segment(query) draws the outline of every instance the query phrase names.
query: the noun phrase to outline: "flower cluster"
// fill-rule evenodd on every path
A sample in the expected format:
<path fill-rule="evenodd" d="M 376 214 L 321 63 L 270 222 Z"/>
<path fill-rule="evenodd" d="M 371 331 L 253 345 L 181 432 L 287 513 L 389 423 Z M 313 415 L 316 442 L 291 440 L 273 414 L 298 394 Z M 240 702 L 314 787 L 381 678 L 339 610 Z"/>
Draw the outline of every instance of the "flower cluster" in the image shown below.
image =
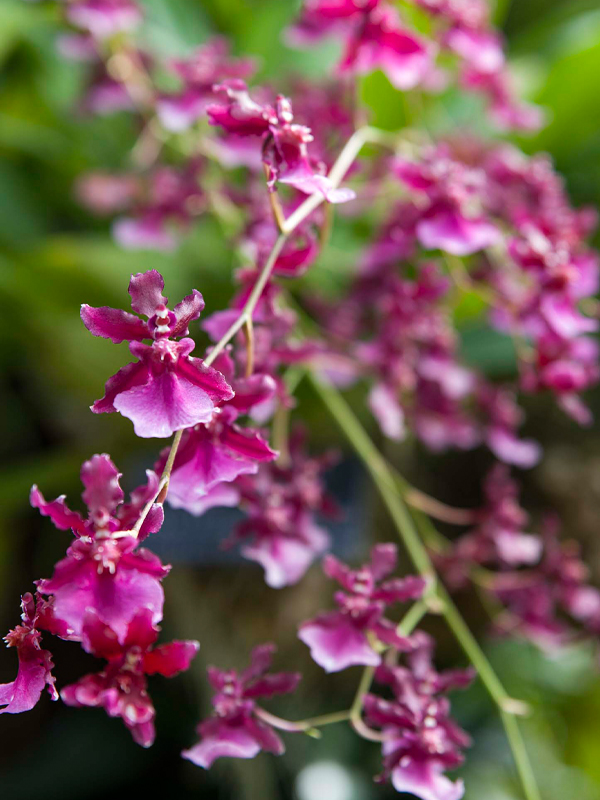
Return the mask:
<path fill-rule="evenodd" d="M 161 165 L 143 175 L 127 174 L 89 173 L 78 181 L 76 192 L 80 202 L 96 214 L 103 216 L 126 212 L 126 216 L 118 216 L 111 227 L 115 241 L 125 249 L 150 249 L 168 252 L 176 247 L 180 233 L 205 211 L 207 202 L 200 188 L 199 180 L 202 166 L 200 161 L 194 160 L 187 163 L 184 169 L 178 169 L 171 166 Z"/>
<path fill-rule="evenodd" d="M 158 673 L 170 677 L 188 668 L 199 647 L 196 641 L 171 642 L 154 648 L 163 614 L 164 595 L 162 581 L 169 571 L 154 554 L 139 545 L 148 535 L 158 532 L 163 522 L 162 506 L 152 503 L 158 487 L 158 476 L 149 470 L 147 483 L 133 491 L 129 502 L 125 503 L 116 467 L 107 455 L 96 455 L 82 465 L 83 499 L 88 509 L 87 519 L 68 507 L 63 496 L 48 502 L 35 485 L 31 492 L 31 503 L 60 530 L 70 530 L 76 539 L 55 567 L 52 577 L 37 581 L 36 599 L 29 592 L 22 597 L 22 624 L 6 635 L 7 644 L 17 650 L 19 668 L 16 680 L 0 687 L 0 703 L 6 713 L 18 713 L 32 708 L 38 701 L 46 684 L 53 700 L 59 699 L 52 674 L 53 662 L 49 651 L 41 647 L 42 632 L 68 641 L 79 642 L 85 651 L 108 662 L 103 670 L 86 676 L 61 690 L 60 696 L 67 705 L 103 707 L 109 715 L 121 717 L 136 742 L 146 747 L 154 741 L 154 707 L 147 692 L 146 675 Z M 148 503 L 150 507 L 139 530 L 133 530 Z"/>
<path fill-rule="evenodd" d="M 484 481 L 485 504 L 476 514 L 477 525 L 455 540 L 437 555 L 438 565 L 451 588 L 463 587 L 472 579 L 482 586 L 501 607 L 493 626 L 498 632 L 527 638 L 544 649 L 553 650 L 583 635 L 596 639 L 600 631 L 600 591 L 589 583 L 589 569 L 581 559 L 580 548 L 577 542 L 559 539 L 559 521 L 554 517 L 545 517 L 538 533 L 526 531 L 529 522 L 527 512 L 519 505 L 519 487 L 504 464 L 496 464 Z"/>
<path fill-rule="evenodd" d="M 455 587 L 463 584 L 473 565 L 506 569 L 534 564 L 539 561 L 542 550 L 542 542 L 537 536 L 524 532 L 529 517 L 518 502 L 518 486 L 511 477 L 508 467 L 502 464 L 496 464 L 484 480 L 485 505 L 477 514 L 477 526 L 453 542 L 451 551 L 442 555 L 440 561 L 447 580 Z"/>
<path fill-rule="evenodd" d="M 435 452 L 451 446 L 467 449 L 485 441 L 498 459 L 527 469 L 538 461 L 541 449 L 534 441 L 518 439 L 517 430 L 523 419 L 512 384 L 497 386 L 460 361 L 460 343 L 451 314 L 456 285 L 474 293 L 481 291 L 490 308 L 490 323 L 516 342 L 522 392 L 551 390 L 561 408 L 583 425 L 592 417 L 578 394 L 596 383 L 600 375 L 597 343 L 588 335 L 598 329 L 598 320 L 582 313 L 583 304 L 597 291 L 599 268 L 596 254 L 584 242 L 594 223 L 593 213 L 571 209 L 561 183 L 546 158 L 528 159 L 508 147 L 462 152 L 457 143 L 421 148 L 417 158 L 393 157 L 390 172 L 408 190 L 409 198 L 399 200 L 378 238 L 368 249 L 340 310 L 333 316 L 328 306 L 321 315 L 333 351 L 354 359 L 356 375 L 371 377 L 370 406 L 386 436 L 403 439 L 408 425 Z M 398 264 L 410 264 L 414 277 L 399 276 Z M 470 256 L 471 272 L 455 259 Z"/>
<path fill-rule="evenodd" d="M 484 483 L 485 505 L 471 515 L 470 529 L 433 557 L 451 588 L 482 580 L 501 608 L 494 627 L 552 646 L 600 632 L 600 591 L 594 588 L 576 545 L 559 540 L 555 525 L 532 534 L 507 465 L 531 468 L 541 456 L 541 446 L 519 433 L 524 417 L 518 393 L 550 391 L 564 411 L 582 425 L 592 416 L 580 395 L 600 379 L 596 329 L 599 262 L 587 242 L 596 220 L 588 209 L 574 210 L 548 158 L 472 137 L 440 137 L 418 129 L 394 133 L 356 127 L 357 77 L 382 70 L 396 90 L 442 92 L 450 81 L 485 96 L 498 128 L 535 129 L 541 112 L 515 98 L 502 45 L 484 0 L 413 0 L 398 10 L 387 0 L 306 0 L 298 18 L 284 34 L 289 44 L 301 47 L 331 35 L 344 46 L 335 74 L 320 82 L 292 78 L 279 95 L 269 87 L 248 85 L 255 71 L 254 59 L 233 57 L 224 38 L 212 38 L 185 57 L 165 61 L 139 45 L 136 30 L 144 15 L 135 0 L 71 0 L 62 10 L 71 31 L 57 41 L 62 56 L 90 64 L 81 110 L 93 114 L 131 113 L 140 131 L 128 168 L 83 174 L 74 191 L 89 211 L 112 219 L 112 236 L 123 249 L 173 250 L 200 215 L 216 215 L 236 248 L 235 292 L 229 304 L 198 323 L 205 301 L 196 289 L 171 309 L 157 270 L 134 273 L 129 284 L 132 311 L 83 305 L 80 316 L 89 332 L 117 344 L 128 342 L 133 359 L 106 381 L 105 395 L 91 406 L 94 413 L 117 412 L 132 421 L 136 437 L 172 439 L 127 503 L 111 457 L 97 454 L 81 466 L 87 517 L 31 488 L 31 504 L 75 539 L 47 577 L 22 597 L 22 622 L 4 638 L 18 653 L 18 677 L 0 688 L 0 714 L 33 709 L 44 689 L 70 706 L 100 707 L 122 720 L 139 745 L 153 743 L 155 709 L 148 694 L 147 675 L 170 677 L 188 668 L 200 645 L 195 640 L 157 644 L 169 567 L 141 543 L 162 527 L 165 502 L 198 517 L 214 506 L 239 507 L 246 515 L 226 541 L 263 568 L 266 583 L 274 589 L 296 583 L 332 543 L 322 518 L 337 513 L 322 479 L 333 457 L 313 457 L 302 437 L 288 431 L 295 381 L 306 370 L 342 388 L 357 384 L 385 436 L 400 442 L 411 432 L 433 451 L 486 445 L 498 461 Z M 398 552 L 393 544 L 376 544 L 367 563 L 355 570 L 328 554 L 323 559 L 324 573 L 342 587 L 334 594 L 335 607 L 301 623 L 298 633 L 316 663 L 331 674 L 360 664 L 365 670 L 353 708 L 332 716 L 349 721 L 358 734 L 382 744 L 383 779 L 423 800 L 461 800 L 465 787 L 444 774 L 460 765 L 470 738 L 452 721 L 446 692 L 469 684 L 471 670 L 435 671 L 432 639 L 414 626 L 430 609 L 452 617 L 424 545 L 406 535 L 399 495 L 404 490 L 381 454 L 371 455 L 370 443 L 349 409 L 338 420 L 377 482 L 421 574 L 394 578 Z M 324 718 L 291 723 L 264 710 L 258 701 L 296 690 L 299 673 L 269 673 L 274 645 L 256 647 L 242 672 L 208 669 L 215 713 L 197 727 L 201 739 L 182 756 L 206 769 L 219 757 L 253 758 L 261 751 L 282 754 L 285 748 L 275 729 L 310 732 Z M 352 219 L 354 235 L 365 236 L 365 252 L 332 303 L 296 282 L 314 265 L 328 240 L 334 205 L 354 200 L 336 213 Z M 456 312 L 464 299 L 514 344 L 516 363 L 511 380 L 497 383 L 465 360 Z M 53 636 L 78 644 L 103 665 L 57 692 L 48 641 Z M 393 619 L 393 606 L 416 601 L 402 622 Z M 366 141 L 384 148 L 357 162 L 358 151 Z M 193 334 L 208 335 L 212 345 L 199 357 Z M 383 688 L 380 694 L 370 694 L 371 677 Z M 339 185 L 349 177 L 359 191 Z"/>
<path fill-rule="evenodd" d="M 541 450 L 535 441 L 518 438 L 518 430 L 523 418 L 512 388 L 493 385 L 462 362 L 459 355 L 459 342 L 448 314 L 450 283 L 434 262 L 422 263 L 414 280 L 398 277 L 385 245 L 377 244 L 368 256 L 348 298 L 345 311 L 331 323 L 324 319 L 334 351 L 350 355 L 356 365 L 355 376 L 364 375 L 373 381 L 367 401 L 385 436 L 402 441 L 410 428 L 432 451 L 439 452 L 451 447 L 471 449 L 484 441 L 498 458 L 521 467 L 529 467 L 537 462 Z M 350 329 L 353 342 L 351 353 L 343 343 Z M 341 322 L 344 326 L 343 339 L 338 329 Z"/>
<path fill-rule="evenodd" d="M 390 779 L 396 791 L 410 793 L 423 800 L 460 800 L 465 792 L 463 780 L 453 782 L 443 774 L 446 770 L 458 767 L 463 763 L 462 749 L 470 744 L 470 737 L 453 722 L 449 715 L 449 700 L 443 695 L 450 690 L 467 687 L 473 678 L 473 670 L 454 670 L 437 674 L 432 664 L 433 640 L 426 634 L 419 632 L 413 636 L 414 648 L 406 657 L 407 666 L 378 666 L 374 680 L 391 688 L 394 699 L 390 700 L 368 694 L 364 702 L 366 718 L 370 724 L 381 728 L 384 735 L 382 749 L 384 770 L 379 780 Z"/>
<path fill-rule="evenodd" d="M 328 672 L 343 670 L 352 665 L 378 666 L 382 661 L 378 648 L 379 642 L 400 651 L 411 650 L 412 645 L 409 639 L 397 632 L 396 627 L 384 614 L 388 605 L 416 599 L 422 595 L 425 588 L 425 580 L 416 577 L 396 578 L 383 581 L 396 567 L 397 553 L 394 544 L 376 545 L 371 552 L 371 561 L 357 570 L 352 570 L 332 556 L 325 557 L 323 567 L 326 575 L 338 582 L 345 591 L 336 593 L 335 600 L 339 610 L 322 614 L 315 618 L 302 624 L 298 636 L 310 647 L 312 658 Z"/>
<path fill-rule="evenodd" d="M 208 769 L 216 759 L 221 757 L 254 758 L 261 750 L 280 755 L 285 751 L 284 744 L 271 726 L 261 719 L 261 708 L 257 705 L 256 700 L 294 691 L 301 677 L 300 673 L 268 673 L 275 647 L 272 643 L 256 647 L 251 655 L 250 665 L 240 673 L 209 667 L 208 676 L 210 683 L 216 694 L 213 700 L 214 716 L 198 725 L 198 732 L 201 738 L 198 744 L 184 752 L 183 756 L 199 766 Z"/>
<path fill-rule="evenodd" d="M 438 54 L 449 53 L 458 59 L 458 81 L 462 88 L 480 93 L 488 99 L 492 116 L 500 128 L 533 129 L 539 128 L 543 119 L 539 109 L 516 100 L 505 62 L 501 37 L 490 25 L 488 3 L 483 0 L 414 0 L 414 5 L 426 11 L 430 18 L 430 39 L 414 32 L 388 0 L 305 0 L 299 20 L 287 32 L 287 42 L 298 47 L 311 46 L 325 36 L 333 36 L 343 41 L 345 49 L 337 68 L 339 74 L 364 75 L 381 68 L 395 88 L 405 91 L 418 87 L 426 91 L 440 91 L 448 83 L 449 74 L 435 62 Z"/>
<path fill-rule="evenodd" d="M 555 518 L 548 518 L 543 526 L 541 536 L 542 552 L 538 563 L 531 569 L 498 574 L 490 580 L 490 589 L 506 610 L 495 619 L 496 627 L 501 633 L 525 637 L 544 649 L 554 651 L 566 644 L 580 639 L 585 636 L 597 643 L 600 632 L 600 591 L 590 583 L 590 570 L 582 560 L 579 543 L 572 541 L 559 539 L 558 532 L 559 527 Z"/>
<path fill-rule="evenodd" d="M 326 493 L 320 473 L 331 463 L 331 457 L 311 458 L 304 454 L 299 436 L 291 440 L 289 464 L 284 466 L 277 463 L 264 464 L 253 475 L 245 474 L 236 482 L 240 505 L 248 517 L 236 527 L 230 543 L 241 542 L 241 554 L 263 566 L 266 584 L 278 588 L 298 582 L 315 559 L 330 547 L 330 536 L 315 520 L 315 512 L 331 516 L 335 514 L 336 507 Z"/>

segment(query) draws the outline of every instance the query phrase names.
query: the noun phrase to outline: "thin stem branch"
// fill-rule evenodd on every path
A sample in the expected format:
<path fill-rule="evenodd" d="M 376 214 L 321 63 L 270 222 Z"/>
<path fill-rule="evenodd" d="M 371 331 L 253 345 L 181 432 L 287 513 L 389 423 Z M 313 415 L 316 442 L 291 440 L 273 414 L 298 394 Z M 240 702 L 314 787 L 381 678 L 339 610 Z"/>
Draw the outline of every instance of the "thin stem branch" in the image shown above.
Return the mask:
<path fill-rule="evenodd" d="M 424 512 L 429 516 L 447 523 L 460 526 L 466 526 L 474 524 L 477 520 L 478 512 L 475 510 L 452 507 L 444 503 L 413 487 L 406 489 L 404 497 L 407 504 L 419 510 Z"/>
<path fill-rule="evenodd" d="M 132 531 L 135 536 L 138 536 L 142 526 L 147 516 L 155 503 L 160 503 L 164 502 L 168 488 L 171 473 L 179 445 L 183 434 L 183 430 L 178 430 L 175 434 L 173 440 L 159 483 L 158 489 L 155 497 L 148 501 L 141 513 Z"/>
<path fill-rule="evenodd" d="M 373 443 L 346 402 L 335 388 L 310 374 L 310 379 L 318 394 L 326 405 L 371 474 L 398 528 L 402 533 L 402 538 L 412 560 L 421 575 L 433 583 L 435 579 L 435 572 L 427 551 L 416 530 L 407 509 L 401 501 L 393 478 L 385 460 Z M 390 498 L 398 498 L 398 503 Z"/>
<path fill-rule="evenodd" d="M 399 491 L 394 485 L 394 475 L 346 402 L 334 387 L 319 380 L 310 375 L 313 385 L 369 471 L 396 526 L 399 535 L 420 574 L 430 580 L 429 594 L 440 602 L 440 610 L 463 650 L 477 671 L 487 691 L 498 707 L 521 782 L 526 800 L 541 800 L 523 741 L 513 715 L 525 710 L 526 706 L 508 695 L 488 660 L 445 589 L 439 581 L 426 549 L 419 536 Z"/>
<path fill-rule="evenodd" d="M 501 717 L 505 732 L 511 748 L 525 796 L 529 800 L 541 800 L 541 796 L 521 732 L 516 717 L 511 713 L 507 711 L 501 710 Z"/>
<path fill-rule="evenodd" d="M 383 741 L 383 734 L 368 727 L 362 718 L 362 712 L 365 696 L 368 692 L 371 686 L 375 671 L 375 667 L 371 666 L 367 666 L 363 671 L 359 685 L 357 689 L 353 703 L 350 710 L 350 722 L 355 731 L 362 737 L 371 741 L 379 742 Z"/>
<path fill-rule="evenodd" d="M 370 143 L 393 147 L 397 142 L 397 136 L 371 127 L 365 127 L 356 131 L 350 138 L 340 153 L 328 175 L 333 187 L 337 188 L 365 144 Z M 323 203 L 325 199 L 321 194 L 312 194 L 286 219 L 281 231 L 288 235 L 311 213 Z"/>
<path fill-rule="evenodd" d="M 268 190 L 268 196 L 270 205 L 274 220 L 278 230 L 280 233 L 284 231 L 285 219 L 285 215 L 280 202 L 277 190 L 274 188 Z M 265 177 L 269 180 L 270 169 L 265 163 L 264 166 Z"/>
<path fill-rule="evenodd" d="M 362 715 L 365 695 L 370 689 L 375 672 L 375 667 L 367 666 L 364 670 L 349 713 L 349 718 L 352 726 L 359 735 L 371 741 L 383 742 L 386 735 L 372 729 L 363 722 Z M 428 604 L 424 601 L 418 601 L 411 607 L 397 627 L 397 633 L 401 636 L 409 636 L 428 611 Z"/>
<path fill-rule="evenodd" d="M 350 711 L 346 710 L 318 716 L 298 721 L 290 721 L 274 715 L 260 707 L 256 707 L 255 710 L 256 715 L 265 722 L 278 729 L 290 732 L 304 732 L 316 738 L 320 735 L 318 728 L 331 724 L 346 721 L 350 718 Z"/>
<path fill-rule="evenodd" d="M 256 715 L 263 721 L 280 730 L 291 732 L 303 732 L 316 738 L 320 737 L 320 733 L 317 729 L 321 727 L 340 722 L 349 721 L 361 736 L 380 743 L 384 739 L 382 734 L 369 728 L 364 723 L 361 717 L 365 694 L 368 692 L 373 679 L 375 667 L 367 667 L 363 672 L 353 703 L 350 709 L 330 713 L 296 721 L 288 720 L 277 716 L 260 707 L 255 708 Z M 400 635 L 408 636 L 427 612 L 428 608 L 424 602 L 418 601 L 412 606 L 398 626 L 397 630 Z"/>
<path fill-rule="evenodd" d="M 287 234 L 280 234 L 275 243 L 271 252 L 260 273 L 252 291 L 241 310 L 238 317 L 215 346 L 211 350 L 209 354 L 204 360 L 205 366 L 210 366 L 226 346 L 246 323 L 247 319 L 252 317 L 255 308 L 271 275 L 275 263 L 284 245 L 287 238 Z"/>
<path fill-rule="evenodd" d="M 245 324 L 246 336 L 246 348 L 247 352 L 246 373 L 246 377 L 250 377 L 253 373 L 254 369 L 254 331 L 252 318 L 251 316 L 246 318 Z"/>
<path fill-rule="evenodd" d="M 396 630 L 399 636 L 409 636 L 419 623 L 423 617 L 430 611 L 428 604 L 424 601 L 421 600 L 414 603 L 398 625 Z"/>

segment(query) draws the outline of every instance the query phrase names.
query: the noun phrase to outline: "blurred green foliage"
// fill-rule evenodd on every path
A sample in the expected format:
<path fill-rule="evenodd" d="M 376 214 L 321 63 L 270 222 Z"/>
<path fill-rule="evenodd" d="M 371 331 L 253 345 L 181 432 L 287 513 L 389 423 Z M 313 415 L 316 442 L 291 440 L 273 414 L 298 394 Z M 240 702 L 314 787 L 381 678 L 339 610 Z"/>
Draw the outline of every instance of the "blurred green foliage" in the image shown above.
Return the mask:
<path fill-rule="evenodd" d="M 123 169 L 139 132 L 126 114 L 105 118 L 89 117 L 76 110 L 84 72 L 55 53 L 55 38 L 60 27 L 59 10 L 42 2 L 0 1 L 0 342 L 3 458 L 0 463 L 0 620 L 5 628 L 15 620 L 18 593 L 49 566 L 62 547 L 27 508 L 29 485 L 38 481 L 49 496 L 65 491 L 76 496 L 78 465 L 93 452 L 110 451 L 118 463 L 152 462 L 156 447 L 134 439 L 130 424 L 118 416 L 93 416 L 86 410 L 106 378 L 123 363 L 125 349 L 92 339 L 77 319 L 80 302 L 123 306 L 129 272 L 157 268 L 165 275 L 169 296 L 178 297 L 198 285 L 210 309 L 222 308 L 231 292 L 231 271 L 237 261 L 214 220 L 201 221 L 175 254 L 123 253 L 110 239 L 106 223 L 90 218 L 73 200 L 73 182 L 85 169 Z M 3 737 L 16 730 L 8 755 L 19 745 L 36 754 L 37 769 L 23 778 L 24 754 L 1 763 L 5 798 L 89 798 L 142 786 L 149 797 L 160 790 L 174 797 L 290 797 L 289 777 L 307 761 L 325 757 L 339 759 L 352 770 L 362 762 L 356 798 L 386 797 L 386 789 L 373 789 L 363 776 L 378 770 L 377 753 L 343 732 L 333 733 L 322 742 L 295 741 L 287 762 L 218 766 L 212 779 L 180 763 L 176 751 L 190 740 L 192 722 L 200 715 L 190 704 L 188 689 L 169 688 L 158 700 L 165 742 L 157 757 L 137 750 L 111 720 L 71 711 L 49 721 L 47 710 L 33 718 L 47 726 L 32 744 L 28 719 L 2 719 Z M 525 151 L 549 150 L 577 203 L 600 204 L 600 91 L 600 10 L 595 0 L 500 0 L 496 14 L 505 28 L 519 86 L 547 109 L 549 123 L 538 135 L 519 141 Z M 591 654 L 578 649 L 552 661 L 525 646 L 505 643 L 492 649 L 493 660 L 513 693 L 530 701 L 537 712 L 525 728 L 546 800 L 594 800 L 600 796 L 600 769 L 598 765 L 600 685 L 593 675 Z M 142 36 L 149 46 L 163 54 L 185 53 L 216 31 L 230 36 L 237 52 L 260 57 L 260 79 L 278 86 L 286 72 L 321 78 L 336 60 L 337 46 L 325 44 L 303 54 L 286 48 L 279 33 L 300 5 L 292 0 L 143 0 L 148 13 Z M 517 796 L 514 784 L 503 782 L 509 754 L 488 702 L 475 688 L 456 701 L 460 717 L 475 735 L 476 745 L 467 767 L 468 800 L 508 800 Z M 510 374 L 515 361 L 511 342 L 483 326 L 478 299 L 465 294 L 458 309 L 465 357 L 492 375 Z M 349 273 L 365 236 L 361 229 L 343 223 L 335 230 L 331 245 L 306 281 L 330 291 Z M 426 101 L 421 112 L 431 129 L 462 133 L 488 130 L 484 112 L 478 101 L 455 94 L 444 100 L 442 109 Z M 361 95 L 375 124 L 392 129 L 402 126 L 411 112 L 380 73 L 363 80 Z M 328 442 L 328 421 L 300 394 L 313 437 Z M 180 733 L 167 709 L 170 703 L 187 708 L 187 728 Z M 327 702 L 328 695 L 309 677 L 314 697 Z M 248 633 L 249 642 L 274 635 L 269 629 Z M 436 468 L 442 485 L 450 471 L 446 461 Z M 171 773 L 171 785 L 157 773 L 157 765 Z M 342 685 L 338 700 L 351 693 L 351 683 Z M 289 708 L 290 716 L 303 716 L 306 708 Z M 297 592 L 281 596 L 299 602 Z M 580 442 L 568 427 L 567 438 Z"/>

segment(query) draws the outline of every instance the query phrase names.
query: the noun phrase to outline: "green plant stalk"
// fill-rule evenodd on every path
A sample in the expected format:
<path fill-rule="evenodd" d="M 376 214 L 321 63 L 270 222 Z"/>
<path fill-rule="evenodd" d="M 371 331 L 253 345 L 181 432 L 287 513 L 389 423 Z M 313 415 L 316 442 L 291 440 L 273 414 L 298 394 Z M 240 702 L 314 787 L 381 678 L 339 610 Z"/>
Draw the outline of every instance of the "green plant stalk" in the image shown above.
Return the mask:
<path fill-rule="evenodd" d="M 414 525 L 413 520 L 396 486 L 394 474 L 340 393 L 332 386 L 321 381 L 311 373 L 309 377 L 314 388 L 350 442 L 368 470 L 394 522 L 400 537 L 410 557 L 420 574 L 429 581 L 428 598 L 435 598 L 440 601 L 440 611 L 480 678 L 490 696 L 498 707 L 526 800 L 541 800 L 527 753 L 514 713 L 515 702 L 510 698 L 485 655 L 445 589 L 440 583 L 428 553 Z"/>
<path fill-rule="evenodd" d="M 281 730 L 292 732 L 303 732 L 314 738 L 320 738 L 320 732 L 318 728 L 339 722 L 348 721 L 365 737 L 377 741 L 381 741 L 381 734 L 368 728 L 362 721 L 361 717 L 365 694 L 369 691 L 374 674 L 376 668 L 368 666 L 364 670 L 351 707 L 346 710 L 326 714 L 301 720 L 293 721 L 276 716 L 258 706 L 256 710 L 257 715 L 267 723 Z M 409 636 L 428 611 L 427 603 L 418 600 L 405 615 L 397 627 L 398 635 Z"/>
<path fill-rule="evenodd" d="M 398 635 L 403 636 L 409 636 L 429 610 L 427 603 L 422 600 L 418 600 L 413 605 L 403 618 L 396 628 Z"/>

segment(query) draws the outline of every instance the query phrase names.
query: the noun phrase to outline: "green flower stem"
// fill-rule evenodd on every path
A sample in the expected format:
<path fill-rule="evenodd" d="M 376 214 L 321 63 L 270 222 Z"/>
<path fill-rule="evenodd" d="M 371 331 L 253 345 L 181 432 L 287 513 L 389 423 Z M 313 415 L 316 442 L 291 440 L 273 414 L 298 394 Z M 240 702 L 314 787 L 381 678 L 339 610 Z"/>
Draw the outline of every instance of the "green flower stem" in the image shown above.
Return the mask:
<path fill-rule="evenodd" d="M 302 732 L 314 738 L 320 738 L 321 734 L 318 728 L 328 725 L 350 720 L 350 711 L 346 710 L 318 716 L 298 721 L 290 721 L 277 716 L 257 706 L 255 712 L 258 717 L 268 724 L 280 730 L 291 732 Z"/>
<path fill-rule="evenodd" d="M 477 672 L 489 694 L 498 707 L 521 782 L 526 800 L 541 800 L 525 747 L 514 714 L 525 711 L 526 706 L 510 698 L 485 655 L 448 594 L 439 581 L 428 553 L 416 529 L 395 482 L 394 474 L 365 431 L 347 403 L 336 389 L 311 374 L 310 379 L 317 393 L 329 410 L 367 468 L 396 526 L 398 533 L 419 573 L 429 581 L 429 591 L 426 598 L 439 601 L 439 611 L 445 618 L 454 635 Z"/>
<path fill-rule="evenodd" d="M 541 800 L 541 796 L 531 764 L 517 719 L 515 715 L 509 711 L 501 709 L 500 714 L 506 735 L 515 761 L 525 797 L 529 800 Z"/>
<path fill-rule="evenodd" d="M 303 732 L 315 738 L 321 738 L 318 728 L 340 722 L 349 721 L 361 735 L 375 741 L 382 741 L 381 734 L 368 728 L 363 722 L 361 718 L 364 696 L 369 690 L 375 672 L 375 667 L 367 667 L 363 672 L 353 703 L 350 709 L 318 716 L 297 721 L 288 720 L 274 715 L 258 706 L 255 712 L 262 720 L 276 728 L 290 732 Z M 422 601 L 417 601 L 410 609 L 399 624 L 397 628 L 399 635 L 408 636 L 413 630 L 428 610 L 427 604 Z"/>
<path fill-rule="evenodd" d="M 413 604 L 410 610 L 406 613 L 404 617 L 397 627 L 396 630 L 399 636 L 409 636 L 419 623 L 423 617 L 430 611 L 428 604 L 424 601 L 420 600 Z"/>
<path fill-rule="evenodd" d="M 368 740 L 380 742 L 385 738 L 383 734 L 368 727 L 362 720 L 362 713 L 365 695 L 370 689 L 375 672 L 375 667 L 367 666 L 364 670 L 349 713 L 349 718 L 352 726 L 359 735 Z M 409 636 L 421 620 L 427 613 L 429 609 L 428 604 L 422 600 L 415 603 L 407 613 L 397 627 L 397 633 L 402 636 Z M 383 647 L 382 651 L 389 648 Z"/>
<path fill-rule="evenodd" d="M 289 444 L 289 426 L 290 410 L 285 403 L 280 402 L 276 410 L 272 420 L 271 437 L 272 446 L 279 454 L 277 462 L 280 466 L 285 467 L 289 466 L 290 461 Z M 285 374 L 284 378 L 286 389 L 289 395 L 292 396 L 305 375 L 305 371 L 296 367 L 289 367 Z"/>
<path fill-rule="evenodd" d="M 408 511 L 401 499 L 386 461 L 375 446 L 342 396 L 333 386 L 309 374 L 311 383 L 366 466 L 378 488 L 399 531 L 408 552 L 420 575 L 434 583 L 436 576 L 434 568 L 426 549 L 418 534 Z"/>
<path fill-rule="evenodd" d="M 363 671 L 350 712 L 350 722 L 353 728 L 361 737 L 370 741 L 382 742 L 384 738 L 383 734 L 370 728 L 362 719 L 362 712 L 364 703 L 364 699 L 370 688 L 372 683 L 376 667 L 368 666 Z"/>

